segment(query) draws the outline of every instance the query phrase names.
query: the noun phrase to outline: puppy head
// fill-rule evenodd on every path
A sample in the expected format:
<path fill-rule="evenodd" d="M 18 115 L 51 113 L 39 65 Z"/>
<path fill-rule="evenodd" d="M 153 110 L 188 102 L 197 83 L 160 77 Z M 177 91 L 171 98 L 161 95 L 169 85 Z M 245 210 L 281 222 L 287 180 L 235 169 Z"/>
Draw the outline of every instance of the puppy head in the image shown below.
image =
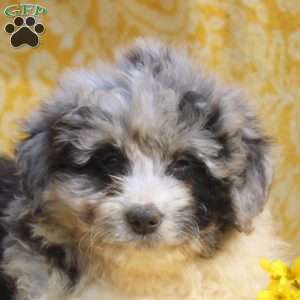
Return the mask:
<path fill-rule="evenodd" d="M 24 191 L 27 196 L 27 204 L 33 215 L 40 214 L 43 220 L 48 220 L 43 225 L 46 233 L 48 224 L 55 224 L 55 232 L 65 231 L 78 243 L 85 237 L 89 240 L 90 248 L 101 245 L 127 247 L 145 246 L 152 249 L 156 247 L 194 247 L 203 256 L 212 255 L 227 231 L 235 227 L 242 231 L 249 231 L 252 219 L 262 211 L 271 177 L 271 169 L 268 156 L 269 142 L 262 134 L 255 117 L 242 101 L 237 92 L 220 87 L 213 81 L 194 69 L 186 56 L 157 43 L 140 41 L 120 57 L 115 66 L 101 68 L 97 71 L 77 71 L 66 75 L 54 96 L 27 123 L 28 138 L 19 145 L 17 155 Z M 48 232 L 46 238 L 51 239 Z"/>

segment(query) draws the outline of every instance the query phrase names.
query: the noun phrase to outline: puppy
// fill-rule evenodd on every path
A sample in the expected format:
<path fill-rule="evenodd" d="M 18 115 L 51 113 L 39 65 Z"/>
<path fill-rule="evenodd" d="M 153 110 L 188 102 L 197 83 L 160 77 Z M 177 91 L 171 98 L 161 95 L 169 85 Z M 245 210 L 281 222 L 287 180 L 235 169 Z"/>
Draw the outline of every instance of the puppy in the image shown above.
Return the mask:
<path fill-rule="evenodd" d="M 213 79 L 205 77 L 183 53 L 151 40 L 138 40 L 128 51 L 120 55 L 115 65 L 103 65 L 95 71 L 79 70 L 67 73 L 62 80 L 58 89 L 47 103 L 25 123 L 27 136 L 17 147 L 16 164 L 6 161 L 2 165 L 12 165 L 1 178 L 1 199 L 8 207 L 3 214 L 2 223 L 6 233 L 3 243 L 2 273 L 14 283 L 14 300 L 181 300 L 246 300 L 255 299 L 256 293 L 266 285 L 266 277 L 258 265 L 261 258 L 283 258 L 283 244 L 274 234 L 271 218 L 267 210 L 262 213 L 272 175 L 269 139 L 264 135 L 255 116 L 237 92 L 220 86 Z"/>

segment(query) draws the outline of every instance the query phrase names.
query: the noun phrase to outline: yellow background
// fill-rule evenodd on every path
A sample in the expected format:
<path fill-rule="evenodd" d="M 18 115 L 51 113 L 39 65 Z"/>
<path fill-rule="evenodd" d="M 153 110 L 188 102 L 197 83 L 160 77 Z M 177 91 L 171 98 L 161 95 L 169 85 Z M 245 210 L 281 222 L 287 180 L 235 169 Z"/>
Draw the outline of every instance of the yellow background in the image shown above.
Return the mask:
<path fill-rule="evenodd" d="M 119 0 L 61 1 L 51 0 L 47 1 L 27 1 L 31 3 L 39 3 L 48 8 L 48 15 L 40 17 L 39 21 L 45 25 L 46 31 L 41 37 L 40 46 L 34 49 L 27 46 L 15 49 L 10 46 L 9 36 L 4 30 L 5 24 L 13 20 L 1 14 L 0 20 L 0 150 L 10 154 L 18 137 L 17 123 L 20 118 L 28 115 L 50 93 L 58 77 L 67 67 L 91 64 L 94 59 L 111 59 L 113 50 L 118 46 L 123 45 L 138 36 L 157 36 L 165 40 L 186 46 L 205 70 L 212 72 L 224 82 L 241 87 L 257 110 L 267 130 L 275 139 L 278 145 L 276 171 L 271 196 L 274 213 L 278 220 L 278 228 L 285 238 L 292 242 L 295 249 L 300 256 L 300 59 L 300 0 L 141 0 Z M 7 4 L 13 4 L 19 1 L 0 1 L 1 13 Z"/>

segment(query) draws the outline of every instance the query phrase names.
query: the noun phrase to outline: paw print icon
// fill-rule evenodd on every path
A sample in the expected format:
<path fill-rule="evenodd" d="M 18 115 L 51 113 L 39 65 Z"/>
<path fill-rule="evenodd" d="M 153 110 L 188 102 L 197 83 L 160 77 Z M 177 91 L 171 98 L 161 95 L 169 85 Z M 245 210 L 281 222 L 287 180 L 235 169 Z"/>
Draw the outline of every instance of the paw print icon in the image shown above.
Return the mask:
<path fill-rule="evenodd" d="M 8 23 L 5 27 L 5 31 L 9 34 L 11 34 L 11 45 L 14 47 L 18 47 L 24 44 L 27 44 L 28 46 L 35 47 L 39 44 L 39 35 L 43 33 L 45 29 L 43 24 L 39 23 L 36 24 L 36 22 L 35 18 L 30 16 L 25 19 L 19 16 L 14 19 L 13 23 Z"/>

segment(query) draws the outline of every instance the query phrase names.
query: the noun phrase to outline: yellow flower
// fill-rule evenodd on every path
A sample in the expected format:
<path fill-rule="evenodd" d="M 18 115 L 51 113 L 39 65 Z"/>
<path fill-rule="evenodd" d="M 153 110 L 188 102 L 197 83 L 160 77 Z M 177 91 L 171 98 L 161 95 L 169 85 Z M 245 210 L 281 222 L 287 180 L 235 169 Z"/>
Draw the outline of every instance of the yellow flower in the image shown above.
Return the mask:
<path fill-rule="evenodd" d="M 270 262 L 268 260 L 264 259 L 261 262 L 261 264 L 262 268 L 266 271 L 275 279 L 279 279 L 280 277 L 284 277 L 288 276 L 289 270 L 287 266 L 282 262 L 279 260 L 277 260 Z"/>
<path fill-rule="evenodd" d="M 257 300 L 276 300 L 276 297 L 273 291 L 267 290 L 266 290 L 259 292 L 259 293 L 257 297 Z"/>
<path fill-rule="evenodd" d="M 263 258 L 260 263 L 261 267 L 270 274 L 270 282 L 266 290 L 261 291 L 257 296 L 257 300 L 300 300 L 300 259 L 296 260 L 292 268 L 288 268 L 284 263 L 279 260 L 276 260 L 271 262 Z"/>
<path fill-rule="evenodd" d="M 299 277 L 300 279 L 300 258 L 299 258 L 297 259 L 296 259 L 292 268 L 291 269 L 292 273 L 295 277 Z"/>

